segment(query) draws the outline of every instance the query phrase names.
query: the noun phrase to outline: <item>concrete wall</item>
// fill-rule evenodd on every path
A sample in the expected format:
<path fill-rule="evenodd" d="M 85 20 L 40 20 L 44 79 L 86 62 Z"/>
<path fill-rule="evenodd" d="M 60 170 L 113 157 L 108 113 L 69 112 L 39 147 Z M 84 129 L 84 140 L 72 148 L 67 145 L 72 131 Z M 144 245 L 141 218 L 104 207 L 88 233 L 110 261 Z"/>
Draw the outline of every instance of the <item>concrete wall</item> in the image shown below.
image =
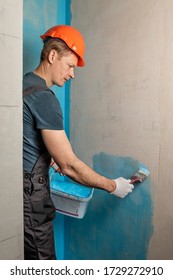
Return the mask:
<path fill-rule="evenodd" d="M 172 174 L 173 158 L 172 154 L 173 146 L 173 132 L 172 128 L 173 110 L 173 16 L 173 0 L 167 0 L 106 0 L 84 0 L 72 0 L 71 8 L 72 16 L 72 25 L 78 27 L 84 35 L 86 42 L 86 68 L 76 70 L 76 78 L 72 84 L 71 105 L 71 142 L 76 153 L 79 157 L 99 172 L 112 178 L 122 175 L 128 177 L 142 162 L 150 169 L 151 175 L 144 184 L 137 187 L 133 193 L 121 202 L 100 191 L 96 191 L 88 210 L 86 217 L 80 221 L 69 219 L 66 223 L 66 230 L 68 237 L 66 247 L 67 251 L 66 258 L 112 259 L 173 259 L 173 253 L 173 178 Z"/>
<path fill-rule="evenodd" d="M 82 69 L 76 69 L 76 78 L 72 84 L 71 105 L 71 142 L 76 153 L 80 158 L 93 167 L 99 172 L 111 178 L 122 176 L 128 177 L 142 163 L 146 164 L 151 172 L 151 177 L 135 189 L 134 193 L 123 200 L 119 200 L 101 191 L 95 191 L 84 220 L 65 217 L 65 259 L 173 259 L 173 229 L 172 216 L 173 210 L 172 201 L 173 189 L 172 168 L 173 164 L 172 153 L 172 140 L 173 134 L 171 129 L 173 100 L 172 96 L 173 86 L 172 78 L 173 68 L 173 20 L 172 16 L 173 8 L 173 0 L 106 0 L 72 0 L 71 8 L 72 16 L 72 24 L 80 29 L 86 38 L 86 67 Z M 22 1 L 18 0 L 0 0 L 0 29 L 1 71 L 0 80 L 1 84 L 0 107 L 1 130 L 0 145 L 0 179 L 1 183 L 0 210 L 0 259 L 23 259 L 22 175 L 22 87 L 21 83 L 22 69 Z M 45 15 L 45 25 L 48 26 L 47 18 Z M 36 1 L 29 1 L 31 6 Z M 42 22 L 37 22 L 39 27 Z"/>
<path fill-rule="evenodd" d="M 0 203 L 0 259 L 23 259 L 23 205 L 22 199 L 23 193 L 22 156 L 22 0 L 5 0 L 7 1 L 0 0 L 0 59 L 1 63 L 0 76 L 0 86 L 1 90 L 0 97 L 0 115 L 1 125 L 0 148 L 0 184 L 1 188 Z"/>

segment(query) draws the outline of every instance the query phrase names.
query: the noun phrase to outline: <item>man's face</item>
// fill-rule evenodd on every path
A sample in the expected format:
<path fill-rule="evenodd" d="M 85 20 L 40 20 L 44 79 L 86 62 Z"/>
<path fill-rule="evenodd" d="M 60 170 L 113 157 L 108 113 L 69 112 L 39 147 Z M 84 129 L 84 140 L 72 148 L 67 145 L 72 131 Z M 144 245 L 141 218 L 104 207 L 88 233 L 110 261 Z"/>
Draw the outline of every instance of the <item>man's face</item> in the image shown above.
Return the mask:
<path fill-rule="evenodd" d="M 53 64 L 52 79 L 53 84 L 58 86 L 62 87 L 66 81 L 68 81 L 71 77 L 73 80 L 74 76 L 74 68 L 77 66 L 78 60 L 77 56 L 73 53 L 69 53 L 69 55 L 68 56 L 64 56 L 60 58 L 57 56 Z"/>

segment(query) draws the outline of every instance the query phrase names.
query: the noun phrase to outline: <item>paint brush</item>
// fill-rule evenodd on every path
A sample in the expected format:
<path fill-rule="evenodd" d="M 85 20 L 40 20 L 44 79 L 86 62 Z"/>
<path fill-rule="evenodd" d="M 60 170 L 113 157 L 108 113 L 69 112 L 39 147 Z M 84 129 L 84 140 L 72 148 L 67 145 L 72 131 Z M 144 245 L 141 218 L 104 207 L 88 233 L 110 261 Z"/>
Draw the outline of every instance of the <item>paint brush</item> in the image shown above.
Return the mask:
<path fill-rule="evenodd" d="M 137 183 L 141 183 L 149 176 L 150 172 L 147 168 L 143 167 L 140 167 L 138 171 L 131 176 L 130 180 L 132 184 Z"/>

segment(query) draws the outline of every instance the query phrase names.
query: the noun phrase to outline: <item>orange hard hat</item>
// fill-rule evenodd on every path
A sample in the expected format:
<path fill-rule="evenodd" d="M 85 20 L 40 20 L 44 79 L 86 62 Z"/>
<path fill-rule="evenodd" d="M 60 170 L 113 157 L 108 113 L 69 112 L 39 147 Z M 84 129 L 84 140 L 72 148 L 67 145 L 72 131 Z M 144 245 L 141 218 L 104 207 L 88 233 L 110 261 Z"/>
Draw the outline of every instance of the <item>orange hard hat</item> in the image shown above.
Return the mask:
<path fill-rule="evenodd" d="M 54 38 L 58 38 L 64 41 L 67 45 L 79 58 L 77 66 L 83 67 L 85 65 L 84 58 L 84 54 L 85 48 L 84 39 L 81 33 L 75 28 L 71 26 L 65 25 L 56 25 L 58 26 L 54 26 L 47 31 L 45 31 L 47 32 L 39 37 L 41 37 L 43 41 L 48 37 Z"/>

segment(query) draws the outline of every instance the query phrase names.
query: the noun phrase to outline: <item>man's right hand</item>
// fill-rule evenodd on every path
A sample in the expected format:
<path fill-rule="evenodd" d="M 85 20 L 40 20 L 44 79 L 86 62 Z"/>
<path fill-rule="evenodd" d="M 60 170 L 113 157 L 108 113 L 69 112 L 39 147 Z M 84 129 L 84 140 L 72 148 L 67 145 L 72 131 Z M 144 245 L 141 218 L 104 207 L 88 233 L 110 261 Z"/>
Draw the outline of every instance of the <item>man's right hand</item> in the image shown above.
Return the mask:
<path fill-rule="evenodd" d="M 130 180 L 128 180 L 122 177 L 119 177 L 119 178 L 112 180 L 115 181 L 116 185 L 116 189 L 112 192 L 110 193 L 118 197 L 123 198 L 129 193 L 133 191 L 134 185 L 130 183 Z"/>

